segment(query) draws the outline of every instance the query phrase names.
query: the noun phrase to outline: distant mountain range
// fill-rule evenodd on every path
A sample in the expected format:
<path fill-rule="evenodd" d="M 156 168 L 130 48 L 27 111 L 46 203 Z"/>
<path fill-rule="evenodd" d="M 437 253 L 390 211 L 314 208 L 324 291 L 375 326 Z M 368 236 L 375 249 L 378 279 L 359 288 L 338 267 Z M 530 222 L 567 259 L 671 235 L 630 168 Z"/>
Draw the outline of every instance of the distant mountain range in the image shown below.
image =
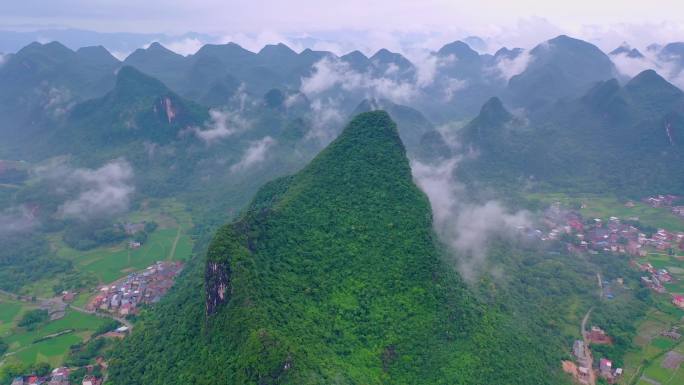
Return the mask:
<path fill-rule="evenodd" d="M 34 43 L 4 58 L 5 64 L 0 67 L 0 99 L 11 124 L 35 125 L 42 119 L 39 109 L 64 108 L 70 104 L 103 95 L 113 86 L 115 69 L 126 64 L 160 80 L 176 93 L 204 105 L 215 107 L 225 104 L 239 90 L 259 98 L 272 89 L 290 92 L 299 90 L 310 78 L 319 82 L 317 91 L 325 95 L 334 94 L 348 114 L 363 98 L 374 97 L 409 105 L 422 111 L 436 124 L 474 116 L 485 101 L 495 95 L 512 106 L 535 109 L 561 98 L 574 98 L 585 92 L 596 82 L 619 76 L 609 57 L 589 43 L 562 35 L 541 44 L 529 51 L 502 48 L 494 55 L 480 54 L 461 41 L 447 44 L 425 60 L 431 64 L 416 65 L 400 54 L 383 49 L 369 57 L 357 51 L 339 57 L 331 52 L 306 50 L 297 53 L 283 44 L 268 45 L 256 54 L 233 43 L 204 45 L 197 53 L 187 56 L 178 55 L 157 42 L 136 50 L 121 63 L 102 47 L 88 47 L 73 51 L 56 42 L 45 44 Z M 658 51 L 658 56 L 681 67 L 684 59 L 680 43 L 671 43 Z M 641 58 L 639 51 L 621 46 L 610 55 L 626 54 L 631 58 Z M 353 79 L 344 83 L 334 77 Z"/>
<path fill-rule="evenodd" d="M 478 116 L 462 131 L 463 145 L 478 150 L 478 157 L 466 160 L 459 171 L 461 178 L 500 184 L 506 181 L 519 189 L 531 182 L 579 192 L 610 192 L 626 196 L 637 196 L 660 190 L 678 192 L 684 191 L 684 172 L 681 166 L 684 161 L 684 93 L 651 70 L 645 70 L 622 87 L 615 79 L 597 83 L 581 97 L 556 102 L 534 113 L 518 116 L 506 110 L 501 100 L 495 98 L 486 103 Z"/>
<path fill-rule="evenodd" d="M 136 50 L 121 62 L 100 46 L 72 50 L 59 43 L 33 43 L 6 57 L 0 68 L 0 112 L 5 117 L 0 124 L 0 155 L 19 157 L 20 146 L 30 146 L 37 158 L 49 154 L 66 153 L 87 154 L 92 147 L 107 149 L 100 154 L 123 154 L 125 148 L 143 143 L 172 146 L 192 140 L 202 143 L 201 136 L 190 134 L 211 123 L 209 109 L 228 111 L 260 122 L 262 136 L 280 136 L 276 121 L 300 122 L 297 136 L 311 142 L 313 137 L 333 139 L 349 115 L 378 108 L 387 109 L 395 120 L 411 155 L 435 158 L 453 153 L 436 127 L 457 120 L 466 120 L 503 104 L 513 111 L 524 111 L 526 126 L 513 134 L 530 133 L 529 144 L 505 153 L 510 155 L 544 138 L 564 138 L 578 145 L 570 148 L 581 153 L 563 158 L 561 162 L 602 152 L 592 144 L 578 146 L 588 140 L 606 147 L 621 144 L 618 157 L 637 145 L 636 137 L 648 144 L 639 148 L 661 154 L 648 159 L 655 167 L 662 162 L 673 162 L 680 144 L 680 90 L 652 70 L 629 80 L 620 74 L 610 58 L 622 55 L 638 61 L 646 56 L 625 44 L 607 55 L 592 44 L 561 35 L 529 50 L 503 48 L 493 55 L 479 53 L 460 40 L 443 46 L 418 65 L 398 53 L 383 49 L 369 57 L 357 51 L 341 56 L 325 51 L 305 50 L 298 53 L 283 44 L 267 45 L 256 54 L 233 43 L 205 45 L 194 55 L 182 56 L 157 43 Z M 672 43 L 662 47 L 652 47 L 647 51 L 668 65 L 668 76 L 682 66 L 684 54 L 681 43 Z M 545 169 L 536 170 L 528 163 L 519 176 L 539 178 L 561 174 L 548 171 L 555 159 L 539 160 Z M 619 128 L 629 134 L 614 138 L 596 136 Z M 470 146 L 483 146 L 482 137 L 465 133 Z M 562 155 L 564 148 L 551 150 L 556 158 Z M 470 126 L 489 118 L 480 114 Z M 539 142 L 547 150 L 553 148 L 553 143 Z M 501 103 L 486 102 L 495 96 Z M 492 121 L 492 126 L 510 123 Z M 77 140 L 65 140 L 65 136 L 81 138 Z M 658 147 L 664 139 L 669 147 Z M 606 170 L 594 171 L 595 177 Z"/>

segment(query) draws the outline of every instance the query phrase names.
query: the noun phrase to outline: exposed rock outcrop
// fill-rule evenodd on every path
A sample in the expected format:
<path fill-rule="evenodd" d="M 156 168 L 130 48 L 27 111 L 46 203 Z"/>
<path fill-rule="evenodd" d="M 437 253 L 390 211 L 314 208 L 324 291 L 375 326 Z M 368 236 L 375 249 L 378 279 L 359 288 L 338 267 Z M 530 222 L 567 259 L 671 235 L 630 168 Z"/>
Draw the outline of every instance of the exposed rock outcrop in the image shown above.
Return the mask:
<path fill-rule="evenodd" d="M 208 261 L 205 269 L 206 313 L 208 316 L 214 314 L 221 305 L 227 302 L 230 298 L 230 293 L 231 289 L 230 280 L 231 272 L 227 262 Z"/>

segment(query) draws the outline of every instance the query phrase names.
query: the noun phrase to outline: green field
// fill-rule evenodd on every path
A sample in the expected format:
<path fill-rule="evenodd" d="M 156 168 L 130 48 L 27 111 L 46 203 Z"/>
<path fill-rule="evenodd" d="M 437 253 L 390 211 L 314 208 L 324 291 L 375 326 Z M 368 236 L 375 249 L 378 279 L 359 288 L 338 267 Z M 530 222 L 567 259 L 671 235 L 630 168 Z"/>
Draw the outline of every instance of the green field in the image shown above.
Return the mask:
<path fill-rule="evenodd" d="M 103 247 L 83 252 L 71 248 L 62 241 L 60 233 L 52 234 L 50 240 L 58 255 L 73 261 L 76 268 L 80 271 L 91 274 L 104 284 L 115 281 L 133 271 L 141 270 L 160 260 L 184 260 L 190 257 L 193 245 L 189 232 L 192 227 L 191 217 L 182 205 L 173 200 L 144 202 L 139 210 L 131 213 L 120 220 L 129 222 L 153 221 L 158 224 L 157 229 L 151 233 L 142 247 L 134 250 L 129 249 L 126 242 L 110 247 Z M 32 364 L 38 362 L 47 362 L 54 366 L 60 365 L 68 352 L 70 346 L 88 339 L 97 328 L 107 320 L 95 316 L 69 310 L 63 319 L 50 322 L 32 331 L 17 329 L 16 324 L 24 312 L 36 308 L 37 304 L 16 301 L 0 296 L 0 337 L 9 344 L 9 351 L 0 360 L 18 360 L 26 364 Z M 58 282 L 59 276 L 35 282 L 24 289 L 24 293 L 44 298 L 53 297 L 52 287 Z M 92 294 L 85 290 L 77 296 L 73 302 L 74 306 L 84 306 Z M 69 330 L 74 330 L 46 340 L 35 342 L 37 339 Z"/>
<path fill-rule="evenodd" d="M 625 365 L 624 374 L 617 383 L 625 385 L 654 385 L 641 376 L 664 385 L 677 385 L 684 384 L 684 369 L 675 370 L 663 368 L 661 365 L 666 353 L 673 349 L 684 353 L 684 343 L 659 336 L 661 332 L 668 330 L 676 324 L 684 327 L 682 323 L 683 311 L 674 307 L 670 302 L 672 293 L 684 294 L 684 261 L 660 252 L 653 250 L 646 257 L 638 259 L 639 263 L 650 262 L 656 269 L 667 268 L 675 280 L 671 283 L 665 284 L 668 294 L 653 293 L 655 304 L 644 319 L 638 321 L 638 334 L 634 341 L 635 348 L 628 352 L 624 358 Z M 601 218 L 605 220 L 612 216 L 622 219 L 637 218 L 642 224 L 657 228 L 663 228 L 669 231 L 684 231 L 684 220 L 672 214 L 668 208 L 654 208 L 637 201 L 634 207 L 626 207 L 625 202 L 613 197 L 589 195 L 546 194 L 529 194 L 527 198 L 549 204 L 558 202 L 567 207 L 582 205 L 580 212 L 584 218 Z"/>
<path fill-rule="evenodd" d="M 4 338 L 11 330 L 20 316 L 23 312 L 26 305 L 16 301 L 10 300 L 3 296 L 0 299 L 0 338 Z"/>
<path fill-rule="evenodd" d="M 585 206 L 581 209 L 581 214 L 586 218 L 599 218 L 606 219 L 613 216 L 623 219 L 634 217 L 638 217 L 640 222 L 646 225 L 660 228 L 664 228 L 670 231 L 684 231 L 684 220 L 671 213 L 668 208 L 653 208 L 643 203 L 635 201 L 635 207 L 626 207 L 625 202 L 613 197 L 609 197 L 593 195 L 570 195 L 562 193 L 535 193 L 526 195 L 528 198 L 538 200 L 547 203 L 559 202 L 570 207 L 574 203 L 581 203 Z"/>
<path fill-rule="evenodd" d="M 192 241 L 188 233 L 192 223 L 189 215 L 182 206 L 174 201 L 164 201 L 152 207 L 144 208 L 131 214 L 124 220 L 129 221 L 155 221 L 160 225 L 149 237 L 140 249 L 130 250 L 124 242 L 115 246 L 95 249 L 83 252 L 71 248 L 62 242 L 59 235 L 52 236 L 52 243 L 57 249 L 57 255 L 72 260 L 79 270 L 93 274 L 101 283 L 108 283 L 116 280 L 133 271 L 140 270 L 160 260 L 184 260 L 190 257 L 192 249 Z"/>
<path fill-rule="evenodd" d="M 644 375 L 651 379 L 658 381 L 663 385 L 677 385 L 684 384 L 684 369 L 680 367 L 676 369 L 663 368 L 662 365 L 666 355 L 662 355 L 648 365 L 644 371 Z M 681 343 L 673 350 L 681 354 L 684 354 L 684 346 Z"/>
<path fill-rule="evenodd" d="M 47 362 L 54 366 L 59 365 L 63 360 L 71 345 L 81 342 L 90 337 L 95 330 L 107 320 L 95 316 L 72 311 L 68 311 L 62 319 L 50 322 L 32 331 L 16 329 L 5 334 L 4 339 L 10 347 L 5 357 L 17 359 L 26 364 L 31 364 L 37 362 Z M 36 342 L 37 339 L 69 330 L 73 331 L 52 338 Z M 31 306 L 27 304 L 23 307 L 28 310 Z"/>
<path fill-rule="evenodd" d="M 157 229 L 140 249 L 132 250 L 123 245 L 106 249 L 98 249 L 84 253 L 80 253 L 72 249 L 62 249 L 63 256 L 67 256 L 74 261 L 81 270 L 89 272 L 97 276 L 100 282 L 106 283 L 114 281 L 130 272 L 143 269 L 159 260 L 181 260 L 189 258 L 191 246 L 189 237 L 183 234 L 179 234 L 178 229 Z M 175 252 L 171 251 L 178 235 L 178 240 Z"/>

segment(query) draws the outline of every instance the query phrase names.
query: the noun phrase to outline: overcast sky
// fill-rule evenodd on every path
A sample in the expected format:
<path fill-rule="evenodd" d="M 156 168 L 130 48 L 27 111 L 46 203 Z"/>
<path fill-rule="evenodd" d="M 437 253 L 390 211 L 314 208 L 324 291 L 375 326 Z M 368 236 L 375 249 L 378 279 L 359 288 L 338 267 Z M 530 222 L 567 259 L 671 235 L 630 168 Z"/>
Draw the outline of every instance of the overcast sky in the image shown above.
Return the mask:
<path fill-rule="evenodd" d="M 279 1 L 181 0 L 0 0 L 0 29 L 11 30 L 52 27 L 71 27 L 106 32 L 134 32 L 180 34 L 192 31 L 221 36 L 221 40 L 236 40 L 248 45 L 309 36 L 317 39 L 319 45 L 328 45 L 330 49 L 347 49 L 350 43 L 358 43 L 363 50 L 382 46 L 397 49 L 407 44 L 421 44 L 433 48 L 446 42 L 472 35 L 484 36 L 496 45 L 528 47 L 558 34 L 565 33 L 592 41 L 604 49 L 609 49 L 626 39 L 639 48 L 653 42 L 684 41 L 684 0 L 582 0 L 562 1 L 540 0 L 471 0 L 467 1 L 427 0 L 285 0 Z M 191 50 L 196 42 L 189 41 L 186 48 Z"/>

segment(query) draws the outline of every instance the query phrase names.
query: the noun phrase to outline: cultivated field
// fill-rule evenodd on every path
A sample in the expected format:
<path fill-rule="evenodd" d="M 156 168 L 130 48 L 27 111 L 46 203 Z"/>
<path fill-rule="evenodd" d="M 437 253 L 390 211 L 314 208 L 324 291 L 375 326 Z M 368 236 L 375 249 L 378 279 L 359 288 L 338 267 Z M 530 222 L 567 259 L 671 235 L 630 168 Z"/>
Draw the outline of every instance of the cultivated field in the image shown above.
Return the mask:
<path fill-rule="evenodd" d="M 67 311 L 66 315 L 61 319 L 49 322 L 31 331 L 16 327 L 17 323 L 24 312 L 38 307 L 34 304 L 12 301 L 2 297 L 0 304 L 0 336 L 9 346 L 8 352 L 0 361 L 15 359 L 27 364 L 38 362 L 47 362 L 54 366 L 59 365 L 64 359 L 70 346 L 88 339 L 98 327 L 106 321 L 102 318 L 73 311 Z M 58 335 L 53 338 L 43 339 L 52 335 Z"/>

